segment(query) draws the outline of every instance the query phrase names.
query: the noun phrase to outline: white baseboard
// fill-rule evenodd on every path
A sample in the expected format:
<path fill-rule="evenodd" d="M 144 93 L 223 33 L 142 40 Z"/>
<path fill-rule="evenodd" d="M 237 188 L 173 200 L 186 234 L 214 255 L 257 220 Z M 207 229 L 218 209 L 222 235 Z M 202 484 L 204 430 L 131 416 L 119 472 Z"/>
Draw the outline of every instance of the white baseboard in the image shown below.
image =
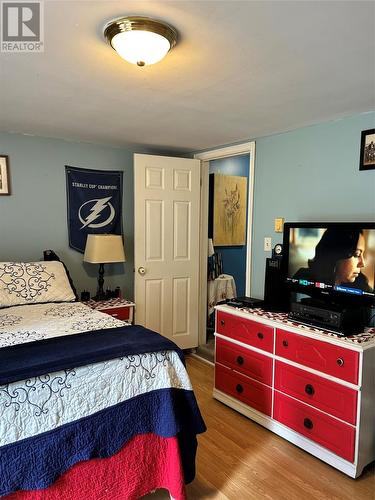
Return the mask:
<path fill-rule="evenodd" d="M 191 357 L 193 357 L 199 360 L 208 364 L 213 367 L 215 366 L 214 363 L 200 356 L 200 355 L 196 353 L 192 353 L 188 355 Z"/>

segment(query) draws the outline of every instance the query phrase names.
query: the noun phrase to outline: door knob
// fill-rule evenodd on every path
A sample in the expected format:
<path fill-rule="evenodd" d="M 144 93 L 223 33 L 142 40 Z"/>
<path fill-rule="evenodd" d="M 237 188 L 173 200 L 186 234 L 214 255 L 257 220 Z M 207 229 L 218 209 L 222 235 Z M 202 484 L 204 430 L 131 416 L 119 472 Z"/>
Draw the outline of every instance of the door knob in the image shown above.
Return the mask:
<path fill-rule="evenodd" d="M 146 274 L 146 270 L 145 268 L 141 266 L 141 267 L 138 268 L 138 272 L 140 275 L 144 275 Z"/>

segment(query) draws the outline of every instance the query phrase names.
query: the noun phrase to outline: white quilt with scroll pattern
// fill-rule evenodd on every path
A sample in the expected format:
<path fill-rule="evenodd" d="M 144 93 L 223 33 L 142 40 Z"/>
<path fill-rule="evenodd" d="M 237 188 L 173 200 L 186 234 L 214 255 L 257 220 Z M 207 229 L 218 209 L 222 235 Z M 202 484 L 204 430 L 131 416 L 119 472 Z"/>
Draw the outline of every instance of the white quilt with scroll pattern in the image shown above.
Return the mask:
<path fill-rule="evenodd" d="M 0 447 L 53 429 L 149 391 L 171 387 L 192 390 L 190 380 L 180 359 L 174 351 L 133 355 L 62 371 L 52 373 L 0 386 Z M 0 310 L 0 347 L 64 335 L 125 325 L 123 322 L 103 313 L 95 311 L 80 303 L 44 304 L 13 307 Z"/>
<path fill-rule="evenodd" d="M 73 303 L 59 303 L 39 304 L 16 306 L 0 309 L 0 348 L 12 345 L 55 337 L 65 335 L 122 326 L 126 323 L 109 315 L 96 311 L 81 303 L 75 302 Z"/>

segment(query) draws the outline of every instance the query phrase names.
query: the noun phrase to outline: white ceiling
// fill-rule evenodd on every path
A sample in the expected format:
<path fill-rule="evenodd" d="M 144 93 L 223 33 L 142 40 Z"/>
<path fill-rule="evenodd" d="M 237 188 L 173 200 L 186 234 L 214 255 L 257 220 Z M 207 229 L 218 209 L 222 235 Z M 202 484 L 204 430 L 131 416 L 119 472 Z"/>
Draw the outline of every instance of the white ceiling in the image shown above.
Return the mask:
<path fill-rule="evenodd" d="M 41 54 L 0 54 L 0 130 L 122 146 L 147 145 L 177 151 L 194 151 L 219 145 L 237 142 L 374 109 L 375 69 L 375 3 L 358 1 L 225 1 L 221 0 L 205 1 L 71 1 L 45 0 L 45 52 Z M 103 40 L 102 28 L 108 20 L 125 15 L 145 15 L 162 19 L 175 26 L 180 34 L 180 42 L 162 62 L 154 66 L 139 68 L 123 61 Z"/>

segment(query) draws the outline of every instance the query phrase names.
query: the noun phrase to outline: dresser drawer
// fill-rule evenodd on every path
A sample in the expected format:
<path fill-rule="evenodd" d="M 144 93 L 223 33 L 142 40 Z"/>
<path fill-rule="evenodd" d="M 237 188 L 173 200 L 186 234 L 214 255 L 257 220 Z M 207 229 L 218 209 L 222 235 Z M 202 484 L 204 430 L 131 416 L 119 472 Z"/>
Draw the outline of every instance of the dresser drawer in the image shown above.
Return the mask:
<path fill-rule="evenodd" d="M 110 308 L 102 309 L 101 312 L 108 314 L 120 320 L 128 320 L 130 316 L 130 308 L 128 307 L 118 307 L 114 308 Z"/>
<path fill-rule="evenodd" d="M 354 384 L 358 384 L 359 353 L 349 349 L 285 331 L 281 329 L 276 329 L 276 354 L 280 356 L 305 366 L 309 367 Z"/>
<path fill-rule="evenodd" d="M 219 311 L 217 311 L 216 322 L 216 332 L 247 344 L 269 352 L 273 352 L 273 343 L 274 335 L 273 328 L 251 320 Z"/>
<path fill-rule="evenodd" d="M 333 452 L 343 458 L 351 462 L 354 460 L 355 436 L 355 429 L 347 424 L 341 422 L 304 404 L 290 398 L 275 391 L 274 410 L 274 418 L 283 424 Z"/>
<path fill-rule="evenodd" d="M 275 370 L 275 388 L 282 392 L 292 396 L 334 416 L 355 425 L 357 412 L 357 402 L 358 392 L 354 390 L 319 376 L 315 375 L 282 362 L 276 361 Z"/>
<path fill-rule="evenodd" d="M 216 338 L 216 362 L 220 363 L 226 366 L 234 369 L 245 375 L 265 384 L 270 385 L 272 384 L 272 358 L 266 356 L 257 352 L 255 352 L 219 338 Z"/>
<path fill-rule="evenodd" d="M 215 367 L 215 388 L 233 397 L 259 411 L 267 415 L 271 416 L 272 396 L 272 392 L 271 388 L 250 379 L 223 366 L 216 364 Z"/>

